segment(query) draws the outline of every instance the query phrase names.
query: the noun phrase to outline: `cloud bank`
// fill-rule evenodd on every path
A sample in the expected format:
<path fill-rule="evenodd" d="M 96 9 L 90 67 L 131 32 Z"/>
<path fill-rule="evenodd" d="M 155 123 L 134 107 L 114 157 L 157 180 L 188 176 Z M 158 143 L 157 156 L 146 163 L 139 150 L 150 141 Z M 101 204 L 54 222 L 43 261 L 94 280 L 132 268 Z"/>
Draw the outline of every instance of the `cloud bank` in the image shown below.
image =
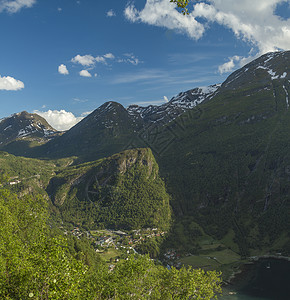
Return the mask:
<path fill-rule="evenodd" d="M 169 29 L 178 31 L 178 32 L 187 34 L 191 38 L 195 39 L 199 39 L 203 34 L 205 30 L 203 25 L 195 20 L 194 16 L 190 15 L 185 16 L 178 12 L 175 8 L 175 4 L 169 2 L 169 0 L 147 0 L 144 9 L 139 12 L 132 3 L 126 7 L 124 12 L 125 16 L 129 21 L 134 22 L 142 22 L 151 25 L 162 27 Z"/>
<path fill-rule="evenodd" d="M 24 83 L 21 81 L 9 76 L 3 76 L 2 78 L 0 74 L 0 90 L 14 91 L 23 89 L 24 87 Z"/>
<path fill-rule="evenodd" d="M 126 7 L 124 13 L 126 18 L 132 22 L 139 22 L 175 30 L 180 33 L 186 34 L 191 38 L 196 40 L 201 38 L 212 23 L 217 23 L 227 28 L 233 32 L 237 38 L 242 40 L 249 44 L 253 49 L 254 54 L 250 53 L 248 57 L 241 57 L 236 55 L 230 58 L 228 62 L 219 67 L 219 73 L 230 72 L 238 63 L 239 67 L 258 56 L 268 52 L 280 50 L 290 50 L 290 17 L 286 20 L 276 15 L 276 9 L 279 4 L 286 4 L 290 5 L 290 0 L 245 0 L 241 1 L 225 0 L 219 0 L 199 1 L 188 8 L 192 11 L 187 17 L 178 12 L 175 5 L 167 0 L 147 0 L 143 9 L 138 11 L 132 2 Z"/>
<path fill-rule="evenodd" d="M 59 110 L 61 111 L 55 110 L 41 111 L 35 110 L 34 112 L 42 117 L 54 128 L 60 131 L 64 131 L 69 129 L 75 125 L 80 121 L 84 118 L 82 117 L 75 117 L 73 113 L 72 112 L 68 112 L 64 110 Z"/>
<path fill-rule="evenodd" d="M 233 31 L 237 38 L 240 38 L 258 47 L 260 53 L 264 53 L 281 49 L 290 49 L 290 17 L 288 20 L 284 20 L 275 14 L 275 12 L 277 5 L 286 2 L 290 3 L 290 1 L 280 0 L 245 0 L 241 1 L 223 0 L 211 0 L 209 4 L 203 3 L 199 3 L 194 6 L 193 16 L 197 17 L 201 17 L 211 22 L 216 22 L 228 28 Z"/>
<path fill-rule="evenodd" d="M 19 11 L 23 8 L 28 8 L 33 6 L 36 2 L 36 0 L 13 0 L 15 1 L 7 0 L 0 0 L 0 12 L 6 11 L 9 13 L 15 13 Z"/>
<path fill-rule="evenodd" d="M 130 63 L 134 65 L 137 65 L 142 62 L 135 56 L 131 53 L 124 53 L 122 57 L 116 58 L 114 54 L 110 53 L 108 53 L 104 55 L 100 55 L 95 57 L 89 54 L 83 55 L 79 54 L 72 58 L 71 61 L 72 63 L 79 64 L 85 67 L 94 67 L 96 63 L 102 63 L 106 65 L 108 64 L 108 61 L 113 62 L 126 63 Z"/>

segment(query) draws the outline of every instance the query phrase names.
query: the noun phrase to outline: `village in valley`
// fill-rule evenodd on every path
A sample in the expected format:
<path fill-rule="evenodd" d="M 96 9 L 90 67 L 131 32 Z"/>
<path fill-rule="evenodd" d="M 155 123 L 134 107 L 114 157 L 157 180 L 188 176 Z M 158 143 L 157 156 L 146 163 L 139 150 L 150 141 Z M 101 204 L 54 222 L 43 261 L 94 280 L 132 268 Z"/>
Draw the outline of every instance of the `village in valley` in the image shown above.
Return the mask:
<path fill-rule="evenodd" d="M 120 258 L 126 258 L 129 254 L 138 253 L 138 247 L 143 243 L 153 240 L 160 242 L 165 236 L 167 232 L 160 230 L 157 228 L 152 228 L 133 230 L 126 232 L 119 230 L 114 230 L 108 229 L 98 230 L 84 231 L 78 227 L 74 227 L 72 230 L 63 232 L 66 234 L 71 234 L 79 239 L 84 237 L 90 239 L 95 251 L 104 257 L 106 261 L 111 262 L 118 262 Z M 164 260 L 168 261 L 170 265 L 174 265 L 173 261 L 181 256 L 172 249 L 164 254 Z"/>
<path fill-rule="evenodd" d="M 165 238 L 167 233 L 166 231 L 162 231 L 157 228 L 150 228 L 128 231 L 107 229 L 86 231 L 78 227 L 75 227 L 71 230 L 63 232 L 66 234 L 71 234 L 79 239 L 86 238 L 90 240 L 96 252 L 100 254 L 103 259 L 108 263 L 110 269 L 114 268 L 116 263 L 121 259 L 127 259 L 130 254 L 151 254 L 145 246 L 151 243 L 160 245 Z M 172 267 L 179 268 L 183 265 L 190 265 L 194 267 L 201 267 L 210 270 L 220 267 L 230 269 L 225 272 L 231 273 L 233 267 L 235 268 L 236 264 L 240 262 L 241 258 L 238 254 L 230 249 L 219 241 L 214 240 L 211 238 L 206 238 L 201 242 L 202 246 L 199 254 L 193 254 L 188 252 L 181 254 L 177 249 L 167 249 L 166 252 L 160 255 L 154 257 L 169 269 Z"/>

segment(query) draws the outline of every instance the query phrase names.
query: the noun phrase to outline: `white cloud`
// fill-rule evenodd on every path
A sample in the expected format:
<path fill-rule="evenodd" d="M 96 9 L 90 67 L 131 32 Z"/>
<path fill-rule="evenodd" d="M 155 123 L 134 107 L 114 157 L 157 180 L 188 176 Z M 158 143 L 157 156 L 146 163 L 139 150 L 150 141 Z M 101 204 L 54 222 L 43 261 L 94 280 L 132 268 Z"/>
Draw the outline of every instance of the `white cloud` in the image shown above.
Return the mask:
<path fill-rule="evenodd" d="M 66 66 L 67 65 L 62 64 L 58 67 L 58 71 L 60 74 L 67 75 L 69 74 L 69 72 Z"/>
<path fill-rule="evenodd" d="M 290 0 L 245 0 L 241 1 L 223 0 L 211 0 L 209 4 L 203 3 L 199 3 L 194 6 L 194 10 L 192 14 L 196 17 L 201 17 L 206 19 L 207 21 L 216 22 L 228 28 L 233 31 L 237 38 L 240 38 L 249 43 L 257 47 L 260 54 L 281 49 L 285 50 L 290 49 L 290 18 L 287 20 L 282 20 L 279 16 L 275 15 L 275 9 L 279 3 L 287 2 L 290 3 Z"/>
<path fill-rule="evenodd" d="M 0 12 L 5 11 L 5 10 L 10 13 L 15 13 L 22 9 L 23 8 L 28 8 L 33 6 L 36 2 L 36 0 L 13 0 L 15 1 L 7 0 L 1 0 L 0 3 Z"/>
<path fill-rule="evenodd" d="M 24 87 L 24 83 L 21 81 L 9 76 L 3 76 L 2 78 L 0 74 L 0 90 L 14 91 L 23 89 Z"/>
<path fill-rule="evenodd" d="M 241 59 L 241 57 L 237 56 L 232 56 L 234 57 L 230 57 L 228 62 L 227 62 L 218 67 L 220 73 L 222 74 L 227 72 L 231 72 L 234 68 L 235 66 L 235 62 L 239 62 Z"/>
<path fill-rule="evenodd" d="M 81 117 L 85 117 L 93 112 L 94 111 L 86 111 L 88 112 L 83 112 L 81 115 Z"/>
<path fill-rule="evenodd" d="M 136 56 L 131 53 L 127 53 L 123 55 L 127 58 L 120 58 L 116 61 L 119 63 L 129 63 L 133 65 L 137 65 L 141 63 L 143 63 L 143 61 L 139 60 Z"/>
<path fill-rule="evenodd" d="M 111 9 L 107 12 L 106 16 L 107 14 L 107 17 L 112 17 L 116 16 L 116 13 Z"/>
<path fill-rule="evenodd" d="M 129 58 L 126 60 L 126 61 L 134 65 L 139 65 L 137 64 L 142 63 L 142 61 L 141 61 L 136 57 L 132 54 L 130 53 L 128 54 L 123 54 Z"/>
<path fill-rule="evenodd" d="M 107 63 L 106 62 L 106 61 L 104 57 L 102 56 L 99 56 L 95 57 L 95 62 Z"/>
<path fill-rule="evenodd" d="M 85 55 L 77 55 L 71 59 L 71 62 L 82 65 L 83 67 L 87 67 L 87 69 L 92 70 L 95 68 L 96 63 L 102 63 L 105 65 L 111 65 L 113 63 L 128 63 L 136 66 L 143 62 L 133 54 L 131 53 L 126 53 L 121 56 L 116 58 L 115 55 L 109 52 L 103 55 L 99 55 L 95 57 L 89 54 Z M 78 73 L 82 76 L 88 77 L 92 77 L 92 74 L 86 70 L 82 70 L 82 71 Z M 93 74 L 96 78 L 99 75 L 96 73 Z M 110 64 L 108 62 L 106 61 L 110 61 Z"/>
<path fill-rule="evenodd" d="M 109 53 L 103 56 L 98 56 L 94 57 L 91 55 L 76 55 L 73 59 L 72 57 L 71 62 L 80 64 L 83 66 L 90 67 L 94 66 L 96 62 L 98 63 L 102 63 L 106 64 L 106 58 L 110 58 L 110 59 L 114 58 L 114 55 L 111 53 Z"/>
<path fill-rule="evenodd" d="M 164 96 L 164 100 L 165 102 L 169 102 L 168 98 L 166 97 L 168 96 Z"/>
<path fill-rule="evenodd" d="M 132 22 L 142 22 L 147 24 L 175 30 L 180 33 L 187 34 L 190 38 L 197 39 L 202 37 L 206 29 L 210 28 L 211 23 L 217 23 L 229 29 L 235 34 L 236 38 L 241 39 L 250 45 L 254 51 L 250 52 L 248 57 L 230 58 L 228 62 L 218 68 L 220 72 L 227 72 L 233 69 L 237 65 L 241 66 L 260 55 L 273 51 L 290 49 L 290 17 L 286 20 L 276 15 L 275 13 L 277 5 L 285 3 L 290 5 L 290 0 L 245 0 L 241 1 L 225 0 L 194 1 L 195 3 L 189 7 L 192 11 L 188 16 L 184 16 L 177 10 L 175 5 L 168 0 L 147 0 L 143 9 L 139 10 L 131 3 L 127 6 L 124 12 L 126 18 Z"/>
<path fill-rule="evenodd" d="M 60 131 L 64 131 L 69 129 L 75 125 L 84 118 L 82 117 L 75 117 L 73 113 L 72 112 L 68 112 L 64 110 L 59 110 L 61 111 L 55 110 L 49 110 L 44 112 L 42 111 L 35 110 L 34 112 L 42 117 L 54 128 Z"/>
<path fill-rule="evenodd" d="M 92 76 L 88 70 L 81 70 L 79 73 L 80 76 L 85 77 L 92 77 Z"/>
<path fill-rule="evenodd" d="M 184 16 L 177 11 L 175 4 L 171 3 L 167 0 L 147 0 L 144 9 L 139 12 L 133 4 L 129 4 L 126 8 L 124 12 L 127 19 L 133 22 L 141 22 L 170 29 L 175 29 L 181 33 L 185 33 L 192 38 L 199 39 L 203 34 L 208 26 L 208 21 L 215 22 L 228 28 L 233 31 L 237 38 L 240 38 L 258 48 L 260 54 L 281 49 L 286 50 L 290 49 L 290 16 L 286 21 L 275 14 L 276 6 L 286 2 L 290 4 L 290 0 L 245 0 L 241 1 L 225 0 L 219 0 L 199 1 L 192 6 L 193 10 L 188 16 Z M 204 23 L 201 19 L 200 18 L 204 18 Z M 195 19 L 199 18 L 199 22 Z"/>
<path fill-rule="evenodd" d="M 78 63 L 82 65 L 83 66 L 91 66 L 95 64 L 95 58 L 91 55 L 86 55 L 82 56 L 80 55 L 76 55 L 71 61 L 74 63 Z"/>
<path fill-rule="evenodd" d="M 168 0 L 147 0 L 144 9 L 140 11 L 137 10 L 133 4 L 129 4 L 125 9 L 124 13 L 126 18 L 132 22 L 141 22 L 161 27 L 164 27 L 168 29 L 175 30 L 181 33 L 187 34 L 191 38 L 195 39 L 199 39 L 203 34 L 205 29 L 203 25 L 196 21 L 194 16 L 190 14 L 185 16 L 176 10 L 176 5 L 172 3 Z"/>
<path fill-rule="evenodd" d="M 104 58 L 113 59 L 116 57 L 111 53 L 108 53 L 104 55 Z"/>

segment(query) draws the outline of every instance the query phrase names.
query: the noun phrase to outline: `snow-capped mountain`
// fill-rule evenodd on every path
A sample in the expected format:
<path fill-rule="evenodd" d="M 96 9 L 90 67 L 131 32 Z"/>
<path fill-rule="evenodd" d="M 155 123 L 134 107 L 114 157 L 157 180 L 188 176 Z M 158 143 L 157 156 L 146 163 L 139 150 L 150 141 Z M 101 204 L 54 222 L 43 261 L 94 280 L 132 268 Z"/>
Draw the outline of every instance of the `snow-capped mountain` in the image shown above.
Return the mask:
<path fill-rule="evenodd" d="M 178 95 L 174 97 L 167 103 L 158 106 L 156 105 L 152 105 L 145 107 L 140 106 L 136 105 L 130 105 L 127 110 L 132 119 L 138 120 L 142 119 L 145 124 L 150 123 L 156 123 L 160 122 L 167 123 L 173 120 L 187 110 L 191 109 L 206 100 L 210 100 L 213 96 L 217 94 L 221 84 L 217 84 L 206 87 L 200 87 L 189 90 L 188 91 L 179 93 Z"/>
<path fill-rule="evenodd" d="M 241 88 L 245 85 L 249 86 L 249 83 L 257 84 L 261 84 L 271 85 L 275 80 L 279 80 L 290 81 L 290 51 L 285 51 L 283 52 L 271 52 L 264 55 L 246 65 L 240 69 L 232 73 L 222 85 L 222 89 L 236 89 Z"/>
<path fill-rule="evenodd" d="M 45 119 L 36 114 L 31 114 L 24 111 L 23 112 L 17 113 L 9 117 L 0 120 L 0 144 L 1 146 L 5 145 L 10 142 L 15 140 L 32 139 L 43 141 L 48 140 L 54 136 L 59 132 L 53 128 L 49 125 Z"/>

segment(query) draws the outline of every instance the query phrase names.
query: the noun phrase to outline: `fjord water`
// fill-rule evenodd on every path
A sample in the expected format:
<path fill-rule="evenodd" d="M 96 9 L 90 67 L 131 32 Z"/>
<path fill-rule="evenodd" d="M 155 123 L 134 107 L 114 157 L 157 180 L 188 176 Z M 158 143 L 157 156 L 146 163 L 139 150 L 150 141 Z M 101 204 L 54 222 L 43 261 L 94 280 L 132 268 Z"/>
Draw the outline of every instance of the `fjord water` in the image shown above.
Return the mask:
<path fill-rule="evenodd" d="M 242 273 L 238 274 L 234 281 L 232 286 L 227 286 L 223 292 L 223 296 L 219 299 L 228 300 L 279 300 L 285 300 L 290 298 L 290 261 L 279 259 L 261 259 L 253 264 L 244 266 Z"/>

